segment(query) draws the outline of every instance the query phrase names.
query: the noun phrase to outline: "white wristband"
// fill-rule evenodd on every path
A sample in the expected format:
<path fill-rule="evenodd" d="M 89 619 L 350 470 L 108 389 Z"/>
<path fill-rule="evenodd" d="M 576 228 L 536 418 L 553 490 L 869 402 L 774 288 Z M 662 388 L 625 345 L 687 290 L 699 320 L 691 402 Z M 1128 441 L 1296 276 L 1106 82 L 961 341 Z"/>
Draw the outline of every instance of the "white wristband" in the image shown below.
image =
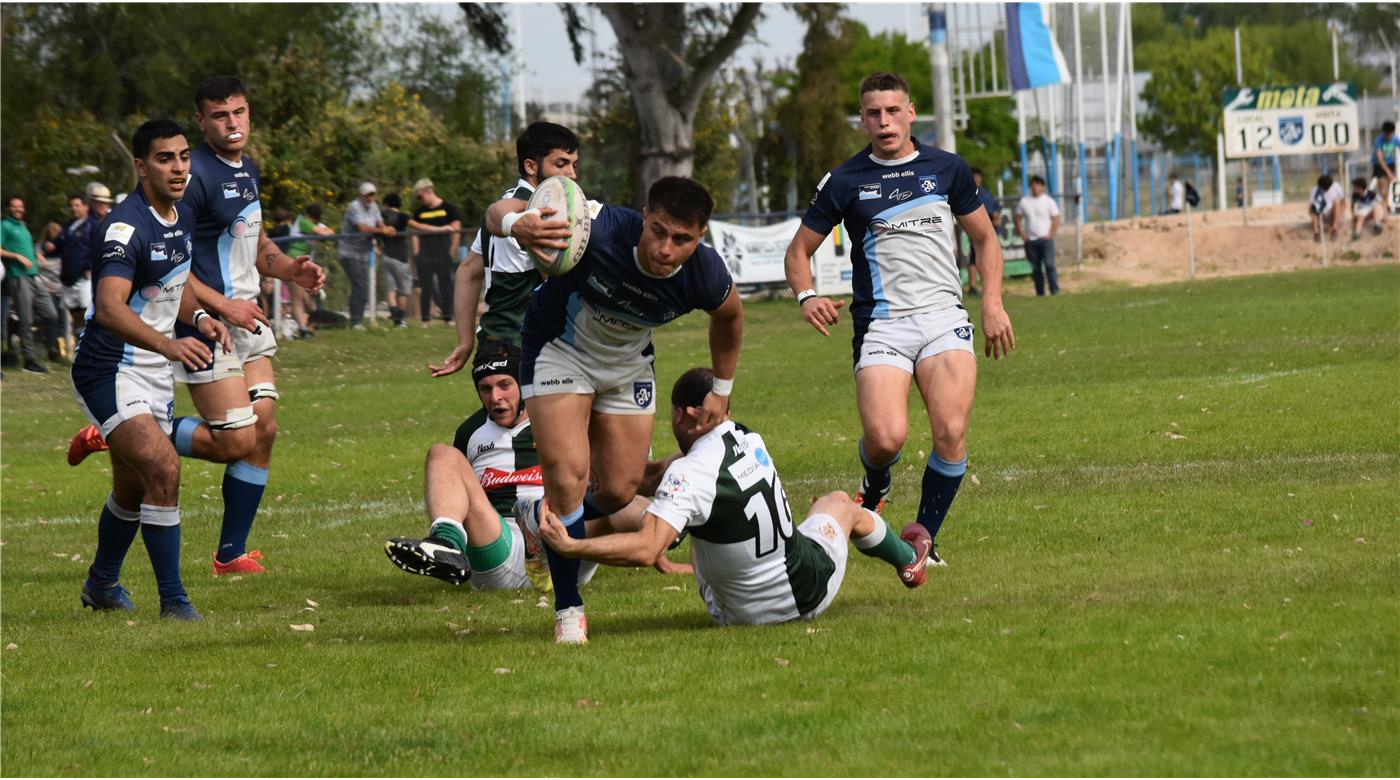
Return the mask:
<path fill-rule="evenodd" d="M 723 379 L 716 377 L 713 380 L 711 392 L 718 396 L 725 397 L 731 395 L 734 382 L 734 379 Z"/>
<path fill-rule="evenodd" d="M 207 317 L 211 316 L 203 309 L 197 309 L 192 316 L 192 324 L 197 328 L 201 318 L 202 317 Z"/>
<path fill-rule="evenodd" d="M 797 304 L 801 307 L 806 300 L 816 297 L 817 293 L 814 289 L 808 288 L 808 289 L 798 292 L 796 298 Z"/>
<path fill-rule="evenodd" d="M 505 237 L 511 237 L 512 228 L 516 221 L 528 214 L 540 215 L 540 210 L 537 208 L 519 212 L 512 212 L 505 215 L 501 220 L 501 227 Z"/>

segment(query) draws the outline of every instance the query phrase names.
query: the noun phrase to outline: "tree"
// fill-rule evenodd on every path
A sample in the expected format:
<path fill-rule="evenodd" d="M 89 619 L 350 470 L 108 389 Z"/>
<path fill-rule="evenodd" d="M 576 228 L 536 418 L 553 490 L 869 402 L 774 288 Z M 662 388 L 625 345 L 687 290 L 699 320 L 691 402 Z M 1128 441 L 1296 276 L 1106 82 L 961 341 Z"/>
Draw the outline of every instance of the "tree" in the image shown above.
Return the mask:
<path fill-rule="evenodd" d="M 651 182 L 666 175 L 691 175 L 695 161 L 695 121 L 707 88 L 725 61 L 735 52 L 752 29 L 761 9 L 758 3 L 716 5 L 675 3 L 604 3 L 597 6 L 613 28 L 636 121 L 639 145 L 633 176 L 633 203 L 639 205 Z M 501 12 L 496 7 L 460 3 L 482 45 L 501 53 L 508 49 Z M 581 61 L 583 50 L 579 41 L 586 28 L 575 6 L 565 6 L 564 12 L 576 60 Z"/>

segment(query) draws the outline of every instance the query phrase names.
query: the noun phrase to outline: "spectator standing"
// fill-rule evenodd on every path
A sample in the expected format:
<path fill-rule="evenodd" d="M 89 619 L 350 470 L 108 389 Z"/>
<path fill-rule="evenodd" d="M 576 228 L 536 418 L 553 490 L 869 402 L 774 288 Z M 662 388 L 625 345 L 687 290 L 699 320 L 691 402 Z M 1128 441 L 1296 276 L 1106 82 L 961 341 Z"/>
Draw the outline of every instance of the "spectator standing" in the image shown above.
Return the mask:
<path fill-rule="evenodd" d="M 450 325 L 453 320 L 454 286 L 452 272 L 460 244 L 461 217 L 456 207 L 438 196 L 430 179 L 422 178 L 415 183 L 414 189 L 419 201 L 419 207 L 409 225 L 414 230 L 436 235 L 413 235 L 412 242 L 421 290 L 420 315 L 423 327 L 429 327 L 431 315 L 430 303 L 435 300 L 444 321 Z"/>
<path fill-rule="evenodd" d="M 13 304 L 19 316 L 20 339 L 23 356 L 23 368 L 26 372 L 42 374 L 49 371 L 40 358 L 33 331 L 37 317 L 41 331 L 48 332 L 55 315 L 50 297 L 42 292 L 38 279 L 40 268 L 32 237 L 23 220 L 25 215 L 25 203 L 23 197 L 12 195 L 6 198 L 4 216 L 0 223 L 0 253 L 3 257 L 12 292 Z"/>
<path fill-rule="evenodd" d="M 1373 165 L 1372 176 L 1377 179 L 1380 207 L 1383 211 L 1388 209 L 1387 198 L 1390 184 L 1396 180 L 1396 156 L 1397 148 L 1400 144 L 1395 135 L 1396 127 L 1394 121 L 1387 121 L 1382 124 L 1381 133 L 1375 140 L 1373 147 L 1372 161 Z"/>
<path fill-rule="evenodd" d="M 401 210 L 402 202 L 398 193 L 391 193 L 385 196 L 382 214 L 385 224 L 397 231 L 398 235 L 382 239 L 384 255 L 381 265 L 385 272 L 387 295 L 392 320 L 396 328 L 406 328 L 405 316 L 413 290 L 412 268 L 409 261 L 411 255 L 410 238 L 407 234 L 411 217 Z"/>
<path fill-rule="evenodd" d="M 1169 173 L 1169 180 L 1165 192 L 1167 204 L 1166 214 L 1178 214 L 1182 212 L 1185 206 L 1185 186 L 1175 171 Z"/>
<path fill-rule="evenodd" d="M 1047 284 L 1051 295 L 1058 295 L 1059 288 L 1055 257 L 1054 239 L 1060 225 L 1060 211 L 1054 199 L 1045 193 L 1045 179 L 1034 175 L 1031 179 L 1031 195 L 1020 200 L 1015 208 L 1016 228 L 1024 243 L 1026 257 L 1032 267 L 1032 275 L 1037 296 L 1045 296 Z"/>
<path fill-rule="evenodd" d="M 1315 242 L 1321 242 L 1321 231 L 1325 228 L 1331 240 L 1337 239 L 1346 209 L 1346 196 L 1340 185 L 1329 176 L 1324 174 L 1317 181 L 1317 186 L 1312 193 L 1309 200 L 1309 208 Z"/>
<path fill-rule="evenodd" d="M 341 241 L 339 247 L 340 260 L 351 285 L 349 304 L 350 325 L 355 329 L 363 329 L 363 314 L 368 301 L 368 261 L 373 235 L 392 236 L 396 233 L 393 228 L 384 225 L 381 213 L 376 202 L 377 190 L 372 182 L 362 182 L 358 189 L 359 197 L 348 205 L 342 223 L 342 234 L 362 234 L 363 238 L 354 238 Z"/>
<path fill-rule="evenodd" d="M 63 286 L 61 282 L 61 258 L 50 249 L 63 231 L 63 226 L 51 221 L 45 225 L 40 237 L 41 251 L 36 252 L 39 268 L 39 294 L 47 296 L 55 316 L 50 320 L 44 333 L 45 345 L 49 362 L 65 362 L 71 353 L 68 347 L 68 317 L 64 316 L 63 299 Z"/>
<path fill-rule="evenodd" d="M 91 237 L 100 223 L 100 218 L 94 220 L 93 195 L 103 198 L 103 216 L 110 207 L 111 195 L 105 186 L 95 183 L 88 187 L 93 196 L 76 193 L 69 195 L 70 221 L 50 247 L 45 247 L 46 252 L 61 258 L 60 281 L 63 287 L 62 308 L 67 310 L 71 324 L 71 334 L 75 337 L 70 344 L 70 353 L 84 327 L 87 307 L 92 303 L 90 245 Z"/>

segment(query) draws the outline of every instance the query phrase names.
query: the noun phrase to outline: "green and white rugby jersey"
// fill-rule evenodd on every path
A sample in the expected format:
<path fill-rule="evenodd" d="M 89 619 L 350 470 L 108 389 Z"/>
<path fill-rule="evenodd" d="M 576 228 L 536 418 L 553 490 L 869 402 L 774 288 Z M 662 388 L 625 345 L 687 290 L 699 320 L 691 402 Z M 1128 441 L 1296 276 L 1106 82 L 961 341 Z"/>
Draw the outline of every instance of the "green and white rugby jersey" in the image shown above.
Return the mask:
<path fill-rule="evenodd" d="M 512 238 L 504 238 L 483 234 L 483 260 L 486 270 L 486 289 L 484 299 L 487 309 L 480 318 L 479 333 L 482 338 L 493 338 L 519 347 L 521 341 L 520 331 L 525 309 L 532 291 L 543 279 L 527 252 Z M 528 201 L 535 189 L 521 178 L 516 185 L 503 193 L 501 198 L 515 198 Z"/>
<path fill-rule="evenodd" d="M 791 510 L 768 449 L 760 436 L 728 420 L 697 441 L 687 455 L 674 461 L 666 472 L 648 511 L 679 531 L 690 529 L 698 579 L 710 585 L 712 615 L 721 623 L 764 624 L 782 622 L 809 614 L 823 602 L 836 564 L 814 541 L 795 531 Z"/>
<path fill-rule="evenodd" d="M 493 507 L 504 517 L 510 518 L 517 497 L 541 498 L 543 493 L 540 463 L 529 420 L 522 420 L 509 430 L 493 422 L 483 408 L 459 425 L 452 445 L 466 456 Z"/>

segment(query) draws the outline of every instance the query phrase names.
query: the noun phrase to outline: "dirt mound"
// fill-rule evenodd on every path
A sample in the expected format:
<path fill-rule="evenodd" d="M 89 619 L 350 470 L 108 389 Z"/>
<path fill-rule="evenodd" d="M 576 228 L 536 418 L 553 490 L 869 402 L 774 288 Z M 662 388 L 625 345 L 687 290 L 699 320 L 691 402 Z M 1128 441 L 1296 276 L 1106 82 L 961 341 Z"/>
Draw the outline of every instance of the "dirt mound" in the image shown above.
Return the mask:
<path fill-rule="evenodd" d="M 1135 218 L 1085 226 L 1082 265 L 1076 270 L 1074 224 L 1065 225 L 1055 240 L 1062 285 L 1069 289 L 1088 289 L 1099 286 L 1124 284 L 1138 286 L 1189 279 L 1189 254 L 1186 215 Z M 1193 213 L 1191 230 L 1195 247 L 1196 279 L 1323 267 L 1323 246 L 1313 241 L 1305 203 L 1295 203 L 1249 209 L 1247 226 L 1240 209 Z M 1379 237 L 1367 231 L 1357 241 L 1351 241 L 1349 224 L 1336 242 L 1328 241 L 1327 250 L 1330 267 L 1396 262 L 1400 255 L 1400 219 L 1392 213 Z"/>

